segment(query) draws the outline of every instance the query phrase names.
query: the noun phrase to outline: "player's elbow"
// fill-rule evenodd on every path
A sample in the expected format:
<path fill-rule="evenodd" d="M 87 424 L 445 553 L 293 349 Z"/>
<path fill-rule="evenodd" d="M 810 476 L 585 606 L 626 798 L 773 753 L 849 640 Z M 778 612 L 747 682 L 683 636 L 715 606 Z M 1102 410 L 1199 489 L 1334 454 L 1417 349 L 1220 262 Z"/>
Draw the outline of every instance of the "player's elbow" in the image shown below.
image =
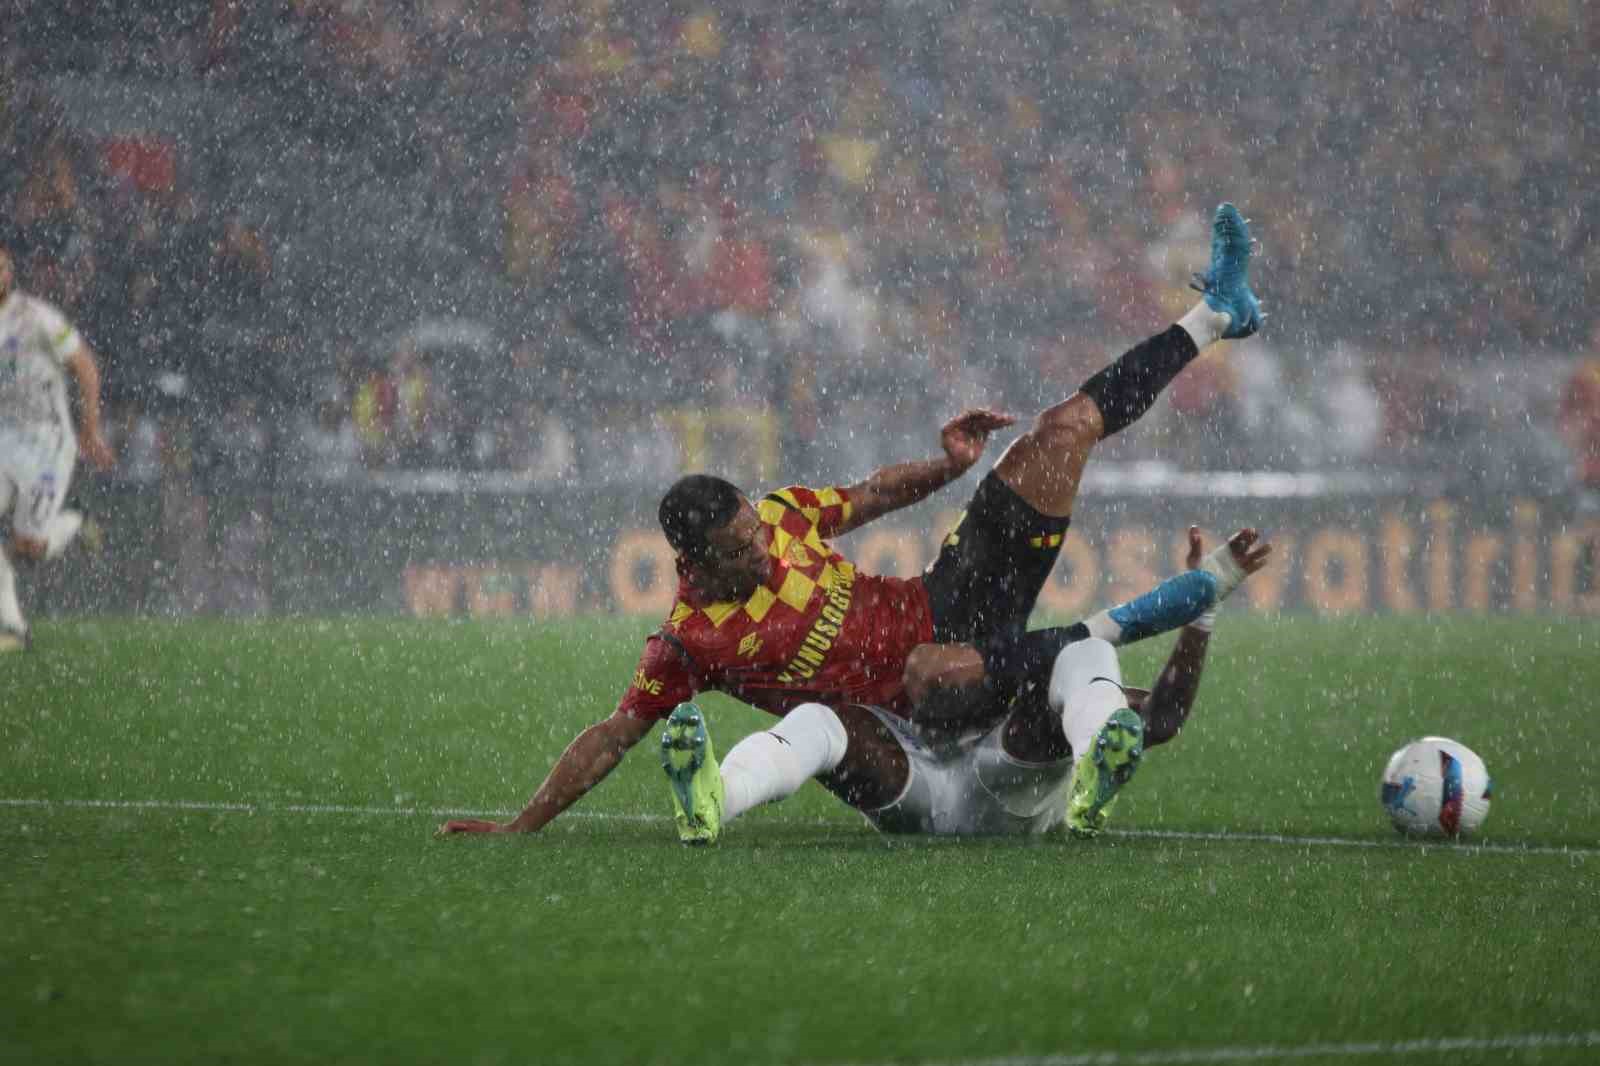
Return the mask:
<path fill-rule="evenodd" d="M 909 655 L 902 676 L 902 685 L 912 708 L 911 717 L 913 721 L 926 724 L 947 722 L 971 716 L 974 700 L 982 698 L 982 661 L 970 648 L 925 644 L 913 649 Z"/>
<path fill-rule="evenodd" d="M 908 698 L 914 706 L 920 706 L 929 700 L 937 685 L 939 666 L 935 645 L 918 645 L 908 655 L 902 678 L 902 683 Z"/>
<path fill-rule="evenodd" d="M 619 760 L 651 730 L 653 724 L 619 712 L 589 728 L 588 732 L 599 742 L 605 753 Z"/>

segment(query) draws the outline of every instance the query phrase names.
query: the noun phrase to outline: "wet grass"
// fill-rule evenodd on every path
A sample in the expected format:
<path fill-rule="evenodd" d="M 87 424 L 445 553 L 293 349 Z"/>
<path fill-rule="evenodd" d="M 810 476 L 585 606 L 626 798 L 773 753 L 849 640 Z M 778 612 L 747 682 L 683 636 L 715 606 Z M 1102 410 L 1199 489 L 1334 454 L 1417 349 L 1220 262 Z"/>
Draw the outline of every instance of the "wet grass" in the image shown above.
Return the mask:
<path fill-rule="evenodd" d="M 1177 742 L 1154 753 L 1115 815 L 1123 833 L 1097 842 L 885 840 L 816 788 L 739 821 L 716 850 L 682 850 L 662 817 L 667 801 L 652 759 L 637 753 L 571 816 L 539 838 L 432 840 L 441 809 L 506 810 L 519 805 L 578 728 L 611 709 L 650 623 L 596 618 L 553 626 L 348 621 L 253 624 L 98 621 L 41 625 L 34 654 L 0 660 L 0 1062 L 946 1062 L 1120 1053 L 1101 1062 L 1228 1061 L 1228 1049 L 1285 1048 L 1298 1061 L 1590 1062 L 1600 1046 L 1600 925 L 1600 624 L 1536 619 L 1267 619 L 1225 617 L 1193 724 Z M 1392 748 L 1421 733 L 1452 734 L 1486 757 L 1497 789 L 1482 848 L 1405 844 L 1391 833 L 1376 802 L 1377 775 Z M 726 700 L 710 702 L 722 746 L 765 719 Z M 1130 682 L 1153 676 L 1166 647 L 1160 640 L 1125 655 Z M 1579 1046 L 1536 1045 L 1537 1034 L 1576 1039 Z M 1440 1045 L 1395 1043 L 1467 1038 L 1445 1056 Z"/>

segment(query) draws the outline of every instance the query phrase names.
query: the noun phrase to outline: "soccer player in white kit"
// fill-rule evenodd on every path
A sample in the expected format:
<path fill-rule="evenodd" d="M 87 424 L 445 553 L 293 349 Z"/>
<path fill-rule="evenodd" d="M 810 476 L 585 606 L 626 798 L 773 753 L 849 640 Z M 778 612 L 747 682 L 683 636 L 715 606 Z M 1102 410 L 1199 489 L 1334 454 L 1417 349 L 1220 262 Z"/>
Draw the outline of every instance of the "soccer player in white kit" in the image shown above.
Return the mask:
<path fill-rule="evenodd" d="M 16 290 L 12 258 L 0 247 L 0 653 L 25 649 L 30 635 L 17 597 L 15 564 L 20 561 L 36 562 L 58 558 L 82 528 L 83 515 L 62 507 L 79 451 L 99 469 L 110 469 L 115 459 L 102 434 L 100 403 L 100 367 L 94 353 L 60 311 L 50 303 Z M 79 396 L 80 421 L 75 426 L 65 380 L 70 373 Z"/>

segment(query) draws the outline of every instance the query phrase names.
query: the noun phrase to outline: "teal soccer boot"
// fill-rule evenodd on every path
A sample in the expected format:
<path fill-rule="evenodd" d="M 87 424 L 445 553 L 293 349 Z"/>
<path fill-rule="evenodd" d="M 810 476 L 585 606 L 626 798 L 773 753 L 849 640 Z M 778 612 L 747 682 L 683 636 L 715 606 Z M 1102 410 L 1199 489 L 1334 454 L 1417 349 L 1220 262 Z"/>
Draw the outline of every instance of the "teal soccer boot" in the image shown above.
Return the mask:
<path fill-rule="evenodd" d="M 1237 339 L 1250 336 L 1260 328 L 1263 318 L 1258 300 L 1249 287 L 1249 266 L 1253 251 L 1248 223 L 1232 203 L 1223 203 L 1216 211 L 1213 224 L 1210 268 L 1205 274 L 1194 274 L 1195 282 L 1190 285 L 1202 294 L 1205 302 L 1211 310 L 1229 315 L 1231 326 L 1221 335 L 1226 339 Z"/>

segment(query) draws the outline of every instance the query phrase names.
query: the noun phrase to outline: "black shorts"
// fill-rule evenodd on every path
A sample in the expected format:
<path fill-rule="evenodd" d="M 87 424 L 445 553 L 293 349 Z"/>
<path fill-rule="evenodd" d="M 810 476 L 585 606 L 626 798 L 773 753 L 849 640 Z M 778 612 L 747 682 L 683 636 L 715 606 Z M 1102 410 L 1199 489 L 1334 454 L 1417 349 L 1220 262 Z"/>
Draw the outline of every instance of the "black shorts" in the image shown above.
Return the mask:
<path fill-rule="evenodd" d="M 981 482 L 955 529 L 947 537 L 924 577 L 934 624 L 934 641 L 941 643 L 970 643 L 987 634 L 1023 628 L 1058 557 L 1070 518 L 1042 516 L 991 471 Z"/>

